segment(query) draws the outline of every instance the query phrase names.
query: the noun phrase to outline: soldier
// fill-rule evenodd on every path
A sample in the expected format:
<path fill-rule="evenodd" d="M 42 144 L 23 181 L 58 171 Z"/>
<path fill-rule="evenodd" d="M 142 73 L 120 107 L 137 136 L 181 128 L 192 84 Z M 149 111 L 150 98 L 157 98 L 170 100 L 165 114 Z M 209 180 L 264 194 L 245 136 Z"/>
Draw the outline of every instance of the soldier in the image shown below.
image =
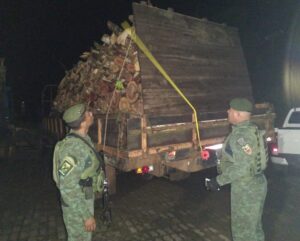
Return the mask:
<path fill-rule="evenodd" d="M 220 190 L 220 187 L 227 184 L 231 184 L 231 225 L 233 241 L 264 241 L 264 233 L 262 227 L 262 213 L 267 191 L 267 182 L 263 173 L 268 159 L 266 147 L 262 144 L 263 142 L 262 136 L 259 132 L 257 126 L 251 123 L 250 119 L 253 106 L 249 100 L 242 98 L 235 98 L 230 103 L 230 108 L 228 111 L 228 120 L 232 125 L 232 131 L 226 139 L 223 146 L 221 159 L 218 168 L 219 175 L 215 178 L 210 179 L 206 179 L 206 186 L 208 190 L 215 191 Z"/>
<path fill-rule="evenodd" d="M 69 134 L 61 141 L 56 144 L 53 159 L 53 177 L 61 195 L 61 204 L 63 213 L 63 217 L 68 236 L 68 241 L 88 241 L 92 239 L 92 233 L 96 228 L 96 222 L 94 216 L 94 191 L 102 191 L 103 186 L 104 174 L 101 170 L 100 160 L 93 149 L 94 147 L 90 137 L 88 135 L 88 131 L 93 122 L 93 113 L 87 110 L 84 104 L 78 104 L 71 107 L 64 112 L 63 119 L 71 129 Z"/>

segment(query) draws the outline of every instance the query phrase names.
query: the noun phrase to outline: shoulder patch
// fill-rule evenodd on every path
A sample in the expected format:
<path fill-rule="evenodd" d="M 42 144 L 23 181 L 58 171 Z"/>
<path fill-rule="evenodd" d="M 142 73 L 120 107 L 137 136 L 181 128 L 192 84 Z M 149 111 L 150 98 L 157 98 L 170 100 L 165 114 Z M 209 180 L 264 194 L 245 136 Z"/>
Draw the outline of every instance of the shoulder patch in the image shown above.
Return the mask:
<path fill-rule="evenodd" d="M 251 155 L 252 153 L 252 148 L 248 145 L 250 144 L 245 144 L 247 145 L 242 146 L 243 151 L 248 155 Z"/>
<path fill-rule="evenodd" d="M 237 143 L 241 146 L 242 150 L 248 155 L 251 155 L 252 154 L 252 150 L 251 146 L 247 143 L 243 137 L 239 137 L 241 138 L 237 139 Z"/>
<path fill-rule="evenodd" d="M 76 166 L 75 161 L 72 157 L 68 156 L 66 157 L 62 160 L 62 164 L 58 171 L 62 176 L 66 176 L 70 173 L 71 173 L 75 166 Z"/>

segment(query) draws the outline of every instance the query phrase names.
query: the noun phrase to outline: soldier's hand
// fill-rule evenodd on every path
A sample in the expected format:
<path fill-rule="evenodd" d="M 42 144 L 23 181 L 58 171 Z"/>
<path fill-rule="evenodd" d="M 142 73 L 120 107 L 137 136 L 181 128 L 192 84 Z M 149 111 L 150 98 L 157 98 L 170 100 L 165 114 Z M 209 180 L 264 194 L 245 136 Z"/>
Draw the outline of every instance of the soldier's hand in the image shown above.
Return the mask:
<path fill-rule="evenodd" d="M 96 227 L 96 222 L 94 217 L 92 217 L 90 218 L 86 220 L 85 219 L 84 226 L 85 224 L 85 229 L 88 233 L 89 232 L 95 231 Z"/>
<path fill-rule="evenodd" d="M 220 186 L 217 181 L 216 178 L 208 179 L 210 178 L 205 178 L 205 185 L 207 190 L 210 191 L 218 191 L 220 190 Z"/>

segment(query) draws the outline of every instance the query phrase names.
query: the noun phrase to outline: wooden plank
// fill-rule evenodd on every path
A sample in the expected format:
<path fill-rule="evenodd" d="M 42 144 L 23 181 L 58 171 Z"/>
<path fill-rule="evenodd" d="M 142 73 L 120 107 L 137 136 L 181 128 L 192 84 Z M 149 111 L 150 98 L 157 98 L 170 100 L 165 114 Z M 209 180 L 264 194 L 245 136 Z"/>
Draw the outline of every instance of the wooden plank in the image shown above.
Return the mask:
<path fill-rule="evenodd" d="M 175 84 L 179 87 L 182 92 L 184 93 L 188 91 L 197 95 L 205 95 L 205 91 L 209 91 L 210 94 L 214 90 L 220 92 L 223 90 L 232 90 L 252 87 L 245 83 L 238 84 L 237 79 L 228 79 L 228 84 L 225 85 L 223 80 L 219 78 L 213 79 L 208 79 L 198 80 L 199 77 L 195 77 L 194 79 L 189 79 L 183 82 L 182 80 L 176 79 L 173 80 Z M 164 84 L 164 80 L 157 76 L 158 79 L 156 84 L 147 84 L 147 87 L 143 89 L 143 94 L 155 94 L 158 92 L 164 91 L 173 95 L 176 96 L 175 93 L 179 95 L 175 90 L 165 83 Z"/>
<path fill-rule="evenodd" d="M 235 29 L 224 26 L 214 23 L 187 16 L 169 11 L 164 10 L 136 4 L 134 4 L 133 7 L 135 17 L 138 15 L 147 16 L 147 17 L 135 19 L 137 23 L 137 26 L 142 26 L 146 27 L 144 31 L 156 32 L 160 30 L 165 34 L 164 38 L 177 37 L 173 39 L 176 40 L 181 41 L 179 37 L 183 36 L 187 38 L 190 36 L 195 38 L 199 42 L 203 42 L 211 44 L 220 45 L 234 45 L 234 38 L 233 33 Z"/>
<path fill-rule="evenodd" d="M 200 113 L 204 110 L 215 111 L 226 111 L 231 98 L 242 96 L 252 99 L 252 90 L 250 81 L 248 75 L 247 66 L 244 58 L 239 39 L 237 30 L 232 28 L 176 13 L 146 6 L 138 4 L 133 4 L 136 31 L 141 38 L 150 49 L 150 50 L 183 92 L 197 109 Z M 150 115 L 159 114 L 183 113 L 187 111 L 191 112 L 188 107 L 184 106 L 183 101 L 178 98 L 177 94 L 146 57 L 139 52 L 139 58 L 141 67 L 144 110 L 146 114 Z"/>
<path fill-rule="evenodd" d="M 222 89 L 226 89 L 235 94 L 239 90 L 237 89 L 246 88 L 248 92 L 252 86 L 246 83 L 238 83 L 235 79 L 231 78 L 230 81 L 228 78 L 228 84 L 224 81 L 220 80 L 220 78 L 212 78 L 204 79 L 200 81 L 196 80 L 201 77 L 199 76 L 194 78 L 193 80 L 191 75 L 191 79 L 186 80 L 174 78 L 174 82 L 183 93 L 187 93 L 187 90 L 193 89 L 194 91 L 198 90 L 198 95 L 204 95 L 208 92 L 211 93 L 214 91 L 221 92 Z M 146 85 L 142 92 L 146 94 L 155 93 L 156 90 L 162 91 L 164 90 L 171 93 L 179 95 L 178 93 L 165 82 L 167 81 L 158 76 L 157 77 L 157 83 L 147 83 L 147 87 Z M 243 77 L 240 77 L 239 80 L 243 80 Z M 161 96 L 160 99 L 164 99 Z M 249 94 L 246 95 L 249 96 Z"/>
<path fill-rule="evenodd" d="M 233 61 L 241 58 L 241 52 L 240 48 L 234 47 L 225 48 L 222 46 L 217 46 L 205 45 L 196 43 L 190 43 L 183 47 L 182 44 L 174 44 L 172 39 L 168 38 L 168 39 L 162 41 L 170 41 L 165 48 L 160 48 L 159 45 L 151 45 L 151 52 L 158 58 L 162 57 L 161 59 L 167 58 L 169 59 L 174 57 L 180 59 L 187 60 L 191 59 L 192 60 L 199 60 L 205 62 L 208 60 L 215 61 Z M 139 58 L 146 58 L 142 53 Z"/>
<path fill-rule="evenodd" d="M 228 84 L 234 82 L 237 84 L 250 85 L 248 75 L 243 72 L 241 68 L 240 69 L 220 67 L 202 66 L 198 65 L 196 70 L 194 66 L 176 65 L 171 65 L 169 62 L 168 64 L 162 65 L 167 73 L 171 76 L 172 79 L 179 81 L 179 84 L 184 82 L 186 77 L 188 82 L 192 80 L 196 81 L 195 83 L 206 81 L 210 80 L 209 85 L 213 85 L 215 80 L 218 84 L 218 82 L 223 81 L 223 83 L 228 80 Z M 143 83 L 143 87 L 147 88 L 149 83 L 148 82 L 152 77 L 154 81 L 163 80 L 162 76 L 149 62 L 147 66 L 142 69 L 142 76 L 144 82 L 145 79 L 145 84 Z M 203 81 L 198 81 L 200 77 Z M 165 86 L 169 85 L 164 84 Z"/>
<path fill-rule="evenodd" d="M 170 48 L 166 48 L 162 52 L 161 49 L 157 49 L 157 53 L 154 51 L 151 53 L 155 54 L 155 58 L 161 62 L 161 64 L 167 64 L 171 62 L 175 64 L 179 62 L 181 64 L 196 64 L 200 66 L 207 67 L 221 67 L 224 65 L 233 68 L 235 63 L 239 67 L 245 67 L 243 62 L 238 62 L 241 60 L 241 56 L 235 54 L 231 55 L 223 50 L 218 51 L 215 55 L 216 50 L 212 51 L 208 51 L 207 49 L 199 50 L 199 55 L 195 55 L 196 51 L 195 51 L 190 55 L 183 54 L 178 55 L 173 53 L 171 55 L 170 52 L 174 50 Z M 140 55 L 140 60 L 145 60 L 147 57 L 144 55 Z M 232 50 L 237 51 L 236 48 Z M 181 51 L 176 50 L 180 53 Z"/>
<path fill-rule="evenodd" d="M 213 94 L 208 94 L 205 96 L 192 96 L 186 95 L 186 98 L 188 98 L 190 103 L 196 108 L 197 106 L 197 111 L 207 110 L 216 111 L 221 111 L 220 109 L 216 109 L 216 107 L 224 107 L 227 109 L 231 98 L 237 97 L 236 96 L 229 92 L 224 91 L 229 97 L 228 101 L 227 98 L 223 97 L 223 95 L 218 98 L 213 98 Z M 188 104 L 182 98 L 178 96 L 179 97 L 168 97 L 168 100 L 167 100 L 163 102 L 154 98 L 155 99 L 149 99 L 148 104 L 145 104 L 145 110 L 149 108 L 148 107 L 152 108 L 161 107 L 161 108 L 166 107 L 170 107 L 184 105 L 190 108 Z M 241 90 L 239 96 L 242 96 L 245 92 L 246 91 Z M 161 94 L 165 94 L 162 91 Z M 179 114 L 183 114 L 181 113 L 176 113 Z M 211 101 L 210 103 L 207 101 Z M 225 109 L 221 110 L 225 111 Z M 222 99 L 224 98 L 225 100 Z"/>
<path fill-rule="evenodd" d="M 246 66 L 242 63 L 240 59 L 220 60 L 212 59 L 208 58 L 199 60 L 194 58 L 189 58 L 185 59 L 181 58 L 177 58 L 174 56 L 171 58 L 167 58 L 164 56 L 155 55 L 156 58 L 168 73 L 172 73 L 173 76 L 184 73 L 190 73 L 193 75 L 204 73 L 213 73 L 215 69 L 215 71 L 222 71 L 226 74 L 232 74 L 233 76 L 238 74 L 243 75 L 247 71 Z M 146 75 L 153 72 L 153 68 L 149 62 L 148 66 L 143 67 L 142 72 Z M 141 56 L 140 60 L 148 63 L 147 59 L 143 59 Z M 173 69 L 174 66 L 179 67 Z M 197 68 L 194 67 L 197 66 Z"/>
<path fill-rule="evenodd" d="M 118 147 L 119 135 L 119 127 L 117 121 L 117 119 L 108 119 L 107 125 L 107 129 L 105 131 L 105 119 L 100 119 L 103 120 L 103 124 L 102 137 L 103 143 L 105 138 L 105 143 L 102 144 L 104 145 L 115 147 Z M 120 145 L 118 149 L 125 150 L 127 149 L 126 143 L 121 143 L 124 145 Z M 99 129 L 98 131 L 98 129 L 94 131 L 98 134 Z M 123 134 L 125 135 L 126 134 L 126 130 L 122 130 L 125 132 Z M 106 138 L 103 137 L 106 135 Z M 97 139 L 96 144 L 98 141 Z"/>
<path fill-rule="evenodd" d="M 173 128 L 175 129 L 169 129 L 164 131 L 156 132 L 152 132 L 148 133 L 148 146 L 151 147 L 161 146 L 171 144 L 178 144 L 188 142 L 192 142 L 192 131 L 189 127 L 189 129 L 179 129 Z"/>
<path fill-rule="evenodd" d="M 198 97 L 189 97 L 190 102 L 191 102 L 199 114 L 200 113 L 205 114 L 205 111 L 213 112 L 218 110 L 218 112 L 223 111 L 225 112 L 228 108 L 228 104 L 231 99 L 238 96 L 243 96 L 247 96 L 247 89 L 240 90 L 238 95 L 236 95 L 233 93 L 224 91 L 223 94 L 225 95 L 216 96 L 214 99 L 212 94 L 204 98 Z M 176 113 L 178 114 L 191 113 L 192 111 L 188 104 L 183 101 L 180 96 L 177 98 L 173 98 L 168 101 L 160 101 L 155 98 L 148 102 L 144 104 L 144 112 L 149 115 L 158 114 Z M 208 101 L 211 100 L 211 102 Z"/>
<path fill-rule="evenodd" d="M 149 148 L 147 154 L 147 155 L 151 155 L 156 154 L 170 150 L 170 148 L 173 150 L 179 150 L 183 149 L 192 148 L 193 147 L 193 143 L 189 142 L 188 143 L 184 143 L 171 145 L 163 146 L 158 146 L 154 148 Z M 136 150 L 134 150 L 129 152 L 125 151 L 119 151 L 119 157 L 124 159 L 140 157 L 144 155 L 143 151 L 140 149 Z M 107 153 L 110 155 L 115 157 L 116 156 L 118 151 L 117 148 L 116 148 L 109 146 L 105 146 L 105 153 Z M 98 151 L 102 151 L 104 146 L 100 144 L 96 144 L 96 147 Z"/>
<path fill-rule="evenodd" d="M 200 100 L 202 100 L 202 103 L 207 103 L 208 101 L 212 101 L 214 100 L 216 102 L 223 101 L 222 97 L 229 94 L 233 96 L 230 90 L 230 88 L 226 87 L 223 88 L 218 90 L 217 89 L 214 93 L 211 89 L 208 93 L 200 93 L 202 94 L 197 93 L 197 90 L 191 89 L 182 89 L 182 93 L 193 103 L 194 101 L 195 105 Z M 162 103 L 167 104 L 171 104 L 175 102 L 173 101 L 180 100 L 179 103 L 183 103 L 184 101 L 182 97 L 176 92 L 172 90 L 159 90 L 153 91 L 153 89 L 150 93 L 146 93 L 144 94 L 144 98 L 148 103 L 144 105 L 151 104 L 153 105 Z M 244 89 L 247 87 L 237 87 L 234 89 L 240 93 L 246 92 Z M 166 98 L 164 100 L 159 96 L 163 94 Z M 225 103 L 228 105 L 229 102 Z"/>
<path fill-rule="evenodd" d="M 146 130 L 147 124 L 146 117 L 144 116 L 142 116 L 141 121 L 141 145 L 143 153 L 146 153 L 148 145 L 147 134 L 147 128 Z"/>
<path fill-rule="evenodd" d="M 169 150 L 175 150 L 175 151 L 183 149 L 193 148 L 193 143 L 191 142 L 186 142 L 188 143 L 172 144 L 164 146 L 153 147 L 148 149 L 148 155 L 157 154 L 168 151 Z M 219 137 L 217 138 L 212 138 L 204 140 L 201 141 L 202 145 L 204 146 L 208 145 L 212 145 L 216 144 L 223 143 L 225 137 Z M 134 158 L 142 156 L 143 154 L 142 150 L 134 150 L 136 151 L 132 151 L 128 152 L 128 157 L 130 158 Z"/>
<path fill-rule="evenodd" d="M 149 128 L 156 128 L 156 125 L 162 126 L 160 125 L 174 124 L 178 125 L 180 123 L 184 123 L 193 121 L 191 115 L 183 114 L 185 115 L 174 115 L 166 116 L 168 115 L 160 116 L 149 116 L 147 117 L 148 125 Z"/>
<path fill-rule="evenodd" d="M 179 150 L 183 149 L 192 148 L 193 147 L 193 143 L 191 142 L 185 142 L 187 143 L 173 144 L 172 144 L 164 146 L 158 146 L 150 148 L 148 148 L 148 150 L 147 154 L 150 155 L 161 153 L 170 150 Z M 137 150 L 133 151 L 130 151 L 128 154 L 129 158 L 138 157 L 143 155 L 143 154 L 142 150 Z"/>
<path fill-rule="evenodd" d="M 146 31 L 153 33 L 159 33 L 159 38 L 165 40 L 171 39 L 174 43 L 181 43 L 186 41 L 192 44 L 195 43 L 200 43 L 202 45 L 227 46 L 225 47 L 237 46 L 238 42 L 236 35 L 236 31 L 229 27 L 219 26 L 214 25 L 209 22 L 200 22 L 199 19 L 194 18 L 193 24 L 191 22 L 191 27 L 197 25 L 198 29 L 191 29 L 184 26 L 184 22 L 180 27 L 180 17 L 182 16 L 177 15 L 175 21 L 171 21 L 167 24 L 162 23 L 164 22 L 159 22 L 159 18 L 154 20 L 150 20 L 151 16 L 150 17 L 151 12 L 148 11 L 142 14 L 147 15 L 147 19 L 143 18 L 138 19 L 137 26 L 141 25 L 145 27 L 145 29 L 139 29 L 139 33 L 142 33 L 145 37 L 145 41 L 149 41 L 155 39 L 157 39 L 158 35 L 145 35 Z M 217 29 L 223 32 L 217 37 L 223 37 L 220 35 L 227 35 L 222 39 L 213 39 L 210 35 L 217 34 L 213 31 Z M 187 16 L 183 16 L 185 22 Z M 180 36 L 185 38 L 180 39 Z M 165 11 L 160 9 L 159 11 Z M 162 21 L 165 19 L 161 19 Z"/>

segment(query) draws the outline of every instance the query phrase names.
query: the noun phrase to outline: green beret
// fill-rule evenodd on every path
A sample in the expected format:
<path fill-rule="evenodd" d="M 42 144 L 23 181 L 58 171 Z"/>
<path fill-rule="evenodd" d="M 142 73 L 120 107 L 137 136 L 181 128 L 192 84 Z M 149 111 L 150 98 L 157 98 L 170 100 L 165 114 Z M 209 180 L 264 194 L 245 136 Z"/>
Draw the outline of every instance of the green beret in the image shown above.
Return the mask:
<path fill-rule="evenodd" d="M 63 119 L 66 123 L 70 123 L 74 122 L 78 120 L 82 117 L 85 112 L 86 109 L 84 104 L 80 103 L 82 104 L 77 104 L 71 107 L 66 110 L 65 111 L 63 115 Z"/>
<path fill-rule="evenodd" d="M 249 112 L 251 113 L 253 109 L 253 105 L 252 104 L 248 99 L 244 98 L 235 98 L 231 100 L 229 105 L 230 105 L 231 108 L 238 111 Z"/>

